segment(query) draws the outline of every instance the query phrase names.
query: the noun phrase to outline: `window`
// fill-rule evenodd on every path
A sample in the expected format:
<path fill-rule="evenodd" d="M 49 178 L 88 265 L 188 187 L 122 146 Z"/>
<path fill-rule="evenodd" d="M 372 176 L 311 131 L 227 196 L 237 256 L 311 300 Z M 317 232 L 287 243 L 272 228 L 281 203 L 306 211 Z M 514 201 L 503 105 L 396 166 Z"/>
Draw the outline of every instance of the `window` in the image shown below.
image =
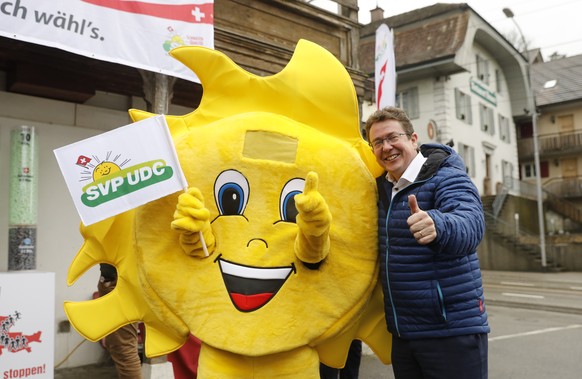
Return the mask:
<path fill-rule="evenodd" d="M 509 119 L 500 114 L 498 115 L 499 123 L 499 131 L 500 139 L 506 143 L 510 143 L 510 132 Z"/>
<path fill-rule="evenodd" d="M 501 73 L 498 68 L 495 71 L 495 89 L 497 93 L 501 93 L 502 91 Z"/>
<path fill-rule="evenodd" d="M 512 163 L 508 161 L 502 160 L 502 179 L 505 184 L 509 186 L 513 185 L 512 184 L 510 180 L 513 178 L 513 165 Z"/>
<path fill-rule="evenodd" d="M 490 80 L 489 75 L 490 77 L 489 70 L 489 62 L 479 55 L 477 53 L 476 57 L 477 69 L 477 77 L 484 83 L 488 85 L 489 85 Z"/>
<path fill-rule="evenodd" d="M 559 131 L 562 133 L 569 133 L 573 131 L 574 131 L 574 118 L 572 114 L 568 114 L 570 115 L 558 116 L 557 121 L 558 119 Z"/>
<path fill-rule="evenodd" d="M 545 82 L 543 87 L 545 88 L 543 89 L 547 89 L 555 87 L 557 83 L 557 80 L 549 80 Z"/>
<path fill-rule="evenodd" d="M 474 148 L 470 146 L 465 145 L 462 143 L 458 143 L 458 153 L 461 157 L 465 163 L 467 174 L 471 177 L 475 177 L 476 172 L 475 171 L 475 167 Z"/>
<path fill-rule="evenodd" d="M 494 114 L 493 109 L 487 106 L 480 102 L 479 107 L 479 111 L 481 127 L 481 130 L 491 135 L 495 135 Z"/>
<path fill-rule="evenodd" d="M 457 119 L 462 120 L 469 124 L 472 124 L 471 99 L 470 95 L 464 93 L 457 88 L 455 88 L 455 99 L 456 115 Z"/>
<path fill-rule="evenodd" d="M 526 163 L 522 165 L 523 174 L 523 178 L 534 178 L 536 177 L 536 173 L 534 161 L 530 163 Z M 541 161 L 540 164 L 541 178 L 545 178 L 549 177 L 549 165 L 548 161 Z"/>
<path fill-rule="evenodd" d="M 523 164 L 523 178 L 535 178 L 536 176 L 534 163 L 526 163 L 528 164 Z"/>
<path fill-rule="evenodd" d="M 407 114 L 410 119 L 414 119 L 420 117 L 419 110 L 418 88 L 414 87 L 398 92 L 396 95 L 396 106 L 402 108 Z"/>

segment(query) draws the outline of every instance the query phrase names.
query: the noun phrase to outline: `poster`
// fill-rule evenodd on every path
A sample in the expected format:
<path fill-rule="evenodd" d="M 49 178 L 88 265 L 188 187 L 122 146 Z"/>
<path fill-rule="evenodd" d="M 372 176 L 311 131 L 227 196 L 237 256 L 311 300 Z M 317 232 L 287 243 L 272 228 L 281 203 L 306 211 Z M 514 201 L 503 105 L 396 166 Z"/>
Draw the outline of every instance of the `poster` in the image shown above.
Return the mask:
<path fill-rule="evenodd" d="M 23 271 L 19 272 L 0 273 L 0 379 L 24 378 L 37 379 L 54 377 L 54 371 L 55 277 L 55 273 Z"/>

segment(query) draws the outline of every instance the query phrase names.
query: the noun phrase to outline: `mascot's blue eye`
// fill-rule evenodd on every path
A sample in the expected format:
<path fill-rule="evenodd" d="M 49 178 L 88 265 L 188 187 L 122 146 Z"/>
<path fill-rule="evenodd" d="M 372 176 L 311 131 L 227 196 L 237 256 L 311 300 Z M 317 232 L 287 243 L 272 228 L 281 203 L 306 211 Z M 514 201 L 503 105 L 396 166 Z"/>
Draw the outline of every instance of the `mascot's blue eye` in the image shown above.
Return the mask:
<path fill-rule="evenodd" d="M 287 194 L 283 200 L 282 198 L 282 208 L 281 206 L 282 214 L 282 220 L 295 223 L 298 212 L 296 208 L 294 199 L 296 195 L 301 193 L 301 191 L 294 191 Z"/>
<path fill-rule="evenodd" d="M 243 192 L 239 185 L 235 183 L 227 183 L 219 190 L 218 201 L 218 205 L 222 215 L 238 215 L 242 213 L 243 202 L 244 196 Z"/>
<path fill-rule="evenodd" d="M 242 215 L 248 202 L 249 192 L 249 184 L 243 174 L 235 170 L 225 170 L 217 178 L 215 182 L 214 189 L 215 201 L 218 209 L 221 215 Z"/>
<path fill-rule="evenodd" d="M 305 185 L 304 179 L 299 178 L 295 178 L 286 183 L 286 184 L 282 190 L 280 198 L 280 214 L 281 220 L 295 223 L 298 212 L 295 205 L 295 196 L 302 193 Z"/>

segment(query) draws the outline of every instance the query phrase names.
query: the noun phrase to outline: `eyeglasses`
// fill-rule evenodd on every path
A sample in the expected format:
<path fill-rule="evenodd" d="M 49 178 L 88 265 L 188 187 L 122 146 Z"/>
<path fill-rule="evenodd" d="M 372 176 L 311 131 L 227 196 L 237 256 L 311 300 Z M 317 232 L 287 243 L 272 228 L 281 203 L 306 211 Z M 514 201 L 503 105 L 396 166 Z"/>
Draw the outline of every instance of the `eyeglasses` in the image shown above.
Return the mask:
<path fill-rule="evenodd" d="M 385 137 L 376 139 L 369 144 L 374 150 L 378 150 L 379 149 L 383 146 L 385 142 L 389 142 L 387 143 L 392 146 L 398 142 L 402 136 L 408 135 L 410 134 L 404 133 L 395 133 L 397 134 L 392 134 Z"/>

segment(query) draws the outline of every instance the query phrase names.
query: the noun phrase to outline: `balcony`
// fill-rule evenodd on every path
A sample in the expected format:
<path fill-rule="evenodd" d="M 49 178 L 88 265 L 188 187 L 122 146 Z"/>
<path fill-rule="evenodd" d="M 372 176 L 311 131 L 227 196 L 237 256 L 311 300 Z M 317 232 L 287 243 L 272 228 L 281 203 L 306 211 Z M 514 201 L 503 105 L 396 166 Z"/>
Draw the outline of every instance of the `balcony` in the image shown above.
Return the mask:
<path fill-rule="evenodd" d="M 539 136 L 538 144 L 540 157 L 549 158 L 567 155 L 582 153 L 582 131 L 576 131 L 571 133 L 549 134 Z M 519 160 L 532 160 L 533 158 L 534 149 L 533 138 L 523 138 L 517 140 Z"/>

